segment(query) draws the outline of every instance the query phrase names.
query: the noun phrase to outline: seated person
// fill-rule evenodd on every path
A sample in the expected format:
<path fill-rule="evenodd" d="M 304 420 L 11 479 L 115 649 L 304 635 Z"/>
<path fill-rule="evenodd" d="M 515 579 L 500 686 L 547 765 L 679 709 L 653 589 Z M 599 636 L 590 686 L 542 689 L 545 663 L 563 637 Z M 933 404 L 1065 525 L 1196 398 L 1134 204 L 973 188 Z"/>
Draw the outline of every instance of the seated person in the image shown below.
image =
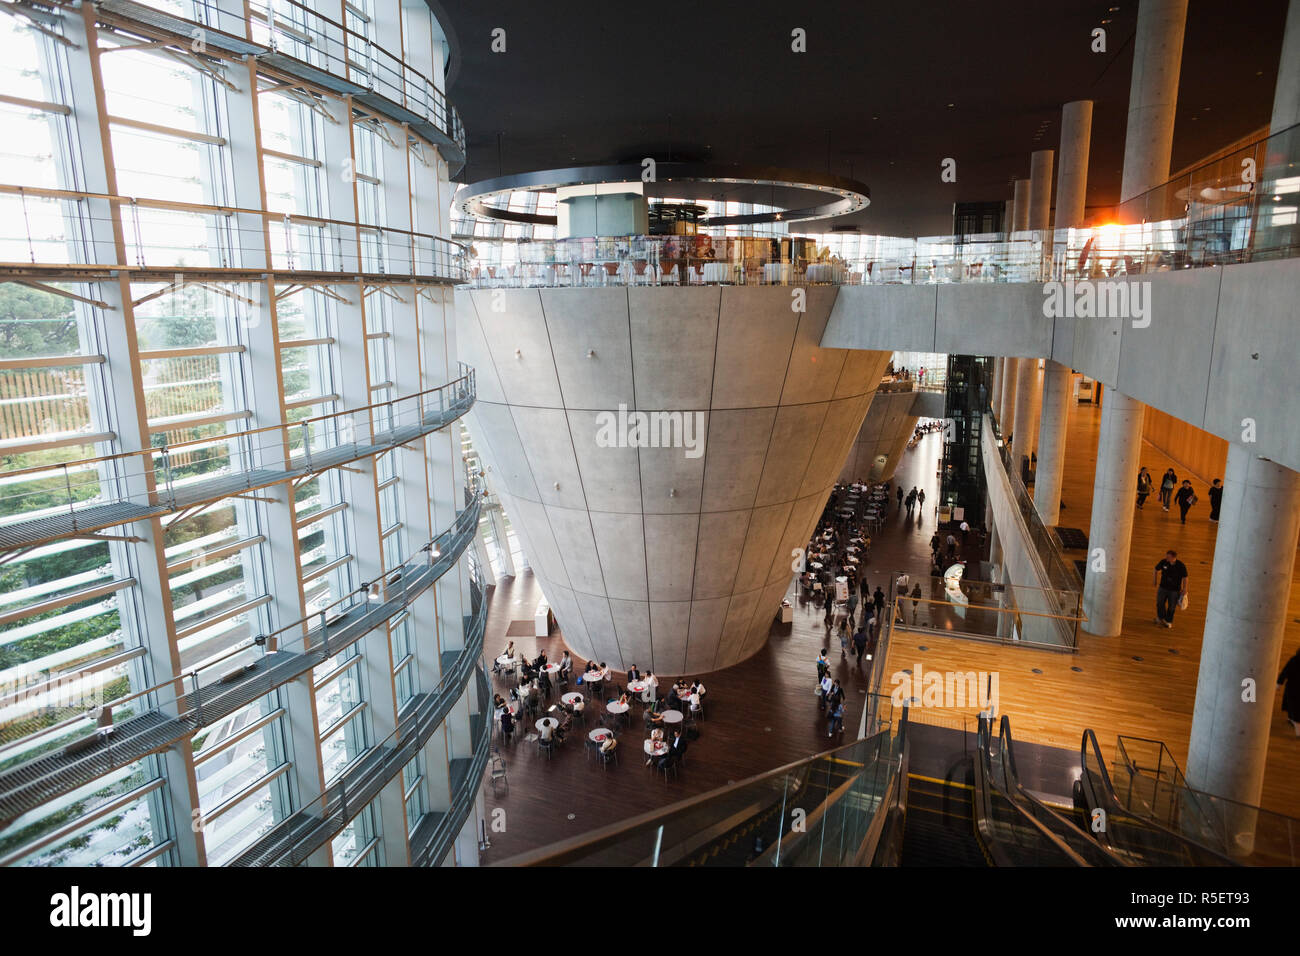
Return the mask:
<path fill-rule="evenodd" d="M 656 742 L 660 742 L 664 740 L 664 730 L 660 727 L 657 726 L 650 731 L 650 739 Z"/>
<path fill-rule="evenodd" d="M 611 754 L 617 748 L 617 740 L 611 733 L 602 743 L 599 748 L 601 753 L 605 755 Z"/>
<path fill-rule="evenodd" d="M 539 734 L 540 740 L 544 743 L 552 741 L 554 734 L 554 729 L 551 725 L 550 721 L 544 721 L 539 730 Z"/>
<path fill-rule="evenodd" d="M 571 706 L 571 711 L 575 716 L 584 712 L 585 704 L 585 698 L 578 696 Z"/>
<path fill-rule="evenodd" d="M 533 663 L 534 668 L 540 670 L 546 666 L 547 660 L 544 650 L 543 649 Z"/>
<path fill-rule="evenodd" d="M 664 722 L 662 714 L 656 710 L 652 709 L 647 712 L 646 717 L 647 726 L 652 727 L 652 733 L 654 728 L 662 728 Z"/>
<path fill-rule="evenodd" d="M 554 732 L 557 740 L 563 742 L 572 725 L 573 719 L 570 714 L 565 713 L 561 719 L 559 725 Z"/>

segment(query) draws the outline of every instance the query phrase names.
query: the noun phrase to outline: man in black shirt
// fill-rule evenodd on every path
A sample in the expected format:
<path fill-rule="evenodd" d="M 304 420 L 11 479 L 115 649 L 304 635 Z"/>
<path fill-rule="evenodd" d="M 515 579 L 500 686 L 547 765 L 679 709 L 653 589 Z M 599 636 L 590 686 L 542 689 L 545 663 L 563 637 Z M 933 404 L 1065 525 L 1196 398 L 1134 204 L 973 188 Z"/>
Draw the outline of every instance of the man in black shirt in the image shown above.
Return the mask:
<path fill-rule="evenodd" d="M 1176 496 L 1176 501 L 1179 507 L 1181 523 L 1185 524 L 1188 511 L 1197 501 L 1191 482 L 1188 480 L 1183 480 L 1182 485 Z"/>
<path fill-rule="evenodd" d="M 1218 523 L 1223 492 L 1221 480 L 1216 478 L 1208 492 L 1211 506 L 1209 516 L 1209 520 Z"/>
<path fill-rule="evenodd" d="M 1181 597 L 1186 593 L 1188 573 L 1186 566 L 1177 557 L 1176 551 L 1170 550 L 1156 566 L 1154 576 L 1157 589 L 1157 624 L 1166 628 L 1172 628 L 1174 613 Z"/>

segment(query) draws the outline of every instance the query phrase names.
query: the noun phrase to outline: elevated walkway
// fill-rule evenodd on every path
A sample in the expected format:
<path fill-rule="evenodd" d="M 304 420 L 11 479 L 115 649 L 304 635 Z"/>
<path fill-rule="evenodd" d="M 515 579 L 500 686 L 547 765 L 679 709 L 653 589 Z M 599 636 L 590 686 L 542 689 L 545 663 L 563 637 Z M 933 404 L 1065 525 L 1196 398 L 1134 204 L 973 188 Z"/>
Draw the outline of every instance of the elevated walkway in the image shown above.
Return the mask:
<path fill-rule="evenodd" d="M 309 478 L 329 469 L 382 454 L 446 427 L 469 411 L 476 399 L 474 370 L 462 365 L 463 376 L 446 385 L 384 403 L 295 423 L 231 433 L 227 435 L 155 449 L 12 471 L 6 477 L 61 478 L 68 490 L 68 510 L 0 525 L 0 564 L 41 545 L 70 538 L 94 536 L 97 532 L 166 514 L 190 515 L 209 505 L 232 496 L 246 494 L 285 482 Z M 260 458 L 263 465 L 184 482 L 175 482 L 171 454 L 199 444 L 209 447 L 226 442 L 241 451 L 243 460 Z M 142 473 L 153 478 L 154 494 L 132 498 L 99 496 L 91 503 L 77 503 L 70 474 L 84 472 L 136 477 Z M 407 418 L 407 423 L 374 431 L 365 441 L 344 441 L 320 451 L 310 451 L 311 426 L 344 432 L 357 430 L 352 417 L 385 411 L 388 419 Z M 283 459 L 284 448 L 299 442 L 306 450 Z M 115 481 L 99 480 L 99 486 L 111 488 Z M 256 440 L 258 455 L 249 454 Z"/>

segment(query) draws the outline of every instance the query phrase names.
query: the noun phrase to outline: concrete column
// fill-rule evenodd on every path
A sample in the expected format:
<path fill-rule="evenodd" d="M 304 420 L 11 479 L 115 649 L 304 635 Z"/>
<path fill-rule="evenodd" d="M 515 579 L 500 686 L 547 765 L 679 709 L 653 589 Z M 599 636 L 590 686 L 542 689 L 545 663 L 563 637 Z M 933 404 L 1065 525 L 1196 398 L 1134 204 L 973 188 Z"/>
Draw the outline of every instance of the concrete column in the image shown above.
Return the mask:
<path fill-rule="evenodd" d="M 1130 89 L 1121 196 L 1123 202 L 1168 180 L 1187 7 L 1187 0 L 1142 0 L 1139 6 Z"/>
<path fill-rule="evenodd" d="M 1117 636 L 1121 630 L 1134 510 L 1136 479 L 1144 413 L 1142 404 L 1112 388 L 1103 405 L 1089 537 L 1092 554 L 1103 553 L 1105 572 L 1094 568 L 1101 563 L 1090 559 L 1084 590 L 1085 631 L 1096 635 Z M 1168 179 L 1187 0 L 1144 0 L 1139 7 L 1132 72 L 1121 197 L 1124 201 L 1160 184 Z"/>
<path fill-rule="evenodd" d="M 1001 427 L 1001 432 L 1004 442 L 1009 435 L 1014 435 L 1015 417 L 1015 403 L 1018 384 L 1018 368 L 1020 360 L 1014 357 L 1007 357 L 1004 361 L 1004 384 L 1001 395 L 998 416 Z"/>
<path fill-rule="evenodd" d="M 1026 179 L 1016 179 L 1015 184 L 1013 231 L 1021 232 L 1029 229 L 1030 187 L 1030 181 Z"/>
<path fill-rule="evenodd" d="M 1062 122 L 1055 211 L 1056 228 L 1061 229 L 1076 225 L 1083 220 L 1085 213 L 1087 178 L 1089 159 L 1093 103 L 1090 99 L 1066 103 L 1062 110 Z"/>
<path fill-rule="evenodd" d="M 1038 358 L 1021 358 L 1017 364 L 1017 379 L 1014 418 L 1013 462 L 1018 469 L 1020 457 L 1030 455 L 1035 445 L 1039 412 L 1040 396 L 1038 380 Z"/>
<path fill-rule="evenodd" d="M 1113 389 L 1103 407 L 1089 541 L 1091 553 L 1084 587 L 1084 610 L 1088 620 L 1085 630 L 1094 635 L 1115 636 L 1121 631 L 1135 501 L 1136 477 L 1139 467 L 1144 405 Z"/>
<path fill-rule="evenodd" d="M 1038 469 L 1035 481 L 1034 498 L 1036 509 L 1046 525 L 1053 526 L 1059 522 L 1060 494 L 1064 466 L 1065 438 L 1071 394 L 1072 375 L 1069 368 L 1048 359 L 1045 364 L 1041 417 L 1038 440 Z M 1055 228 L 1060 231 L 1080 222 L 1084 216 L 1093 101 L 1083 100 L 1065 104 L 1062 113 L 1062 128 L 1056 199 Z"/>
<path fill-rule="evenodd" d="M 1208 591 L 1198 591 L 1195 576 L 1189 583 L 1190 600 L 1202 600 L 1206 615 L 1186 774 L 1190 786 L 1254 807 L 1260 803 L 1273 709 L 1276 678 L 1283 649 L 1289 594 L 1300 524 L 1300 474 L 1254 455 L 1244 445 L 1229 445 L 1224 484 L 1224 494 Z M 1253 847 L 1254 813 L 1226 821 L 1240 851 L 1248 854 Z M 1246 692 L 1246 681 L 1253 682 L 1253 695 Z"/>
<path fill-rule="evenodd" d="M 1038 466 L 1033 494 L 1036 509 L 1046 526 L 1055 526 L 1059 521 L 1060 501 L 1063 471 L 1066 433 L 1073 375 L 1071 369 L 1059 363 L 1049 360 L 1045 364 L 1038 452 Z"/>
<path fill-rule="evenodd" d="M 1000 407 L 1001 398 L 1004 382 L 1004 368 L 1005 358 L 999 357 L 994 359 L 994 363 L 993 386 L 990 395 L 990 408 L 996 413 Z"/>
<path fill-rule="evenodd" d="M 1300 0 L 1290 0 L 1277 77 L 1270 129 L 1270 133 L 1277 133 L 1300 122 Z"/>
<path fill-rule="evenodd" d="M 1051 191 L 1055 150 L 1046 149 L 1034 151 L 1031 155 L 1031 174 L 1029 182 L 1028 224 L 1029 230 L 1045 230 L 1050 227 L 1051 213 Z"/>

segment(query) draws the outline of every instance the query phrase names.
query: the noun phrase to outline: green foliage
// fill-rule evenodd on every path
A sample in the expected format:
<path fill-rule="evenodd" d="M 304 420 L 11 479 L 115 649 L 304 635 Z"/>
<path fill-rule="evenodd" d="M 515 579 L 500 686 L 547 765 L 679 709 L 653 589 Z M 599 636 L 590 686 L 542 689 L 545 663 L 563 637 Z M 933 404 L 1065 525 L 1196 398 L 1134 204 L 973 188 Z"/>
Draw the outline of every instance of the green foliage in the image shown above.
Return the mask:
<path fill-rule="evenodd" d="M 23 358 L 41 355 L 76 355 L 80 349 L 77 324 L 72 300 L 10 282 L 2 282 L 0 286 L 0 358 Z"/>

